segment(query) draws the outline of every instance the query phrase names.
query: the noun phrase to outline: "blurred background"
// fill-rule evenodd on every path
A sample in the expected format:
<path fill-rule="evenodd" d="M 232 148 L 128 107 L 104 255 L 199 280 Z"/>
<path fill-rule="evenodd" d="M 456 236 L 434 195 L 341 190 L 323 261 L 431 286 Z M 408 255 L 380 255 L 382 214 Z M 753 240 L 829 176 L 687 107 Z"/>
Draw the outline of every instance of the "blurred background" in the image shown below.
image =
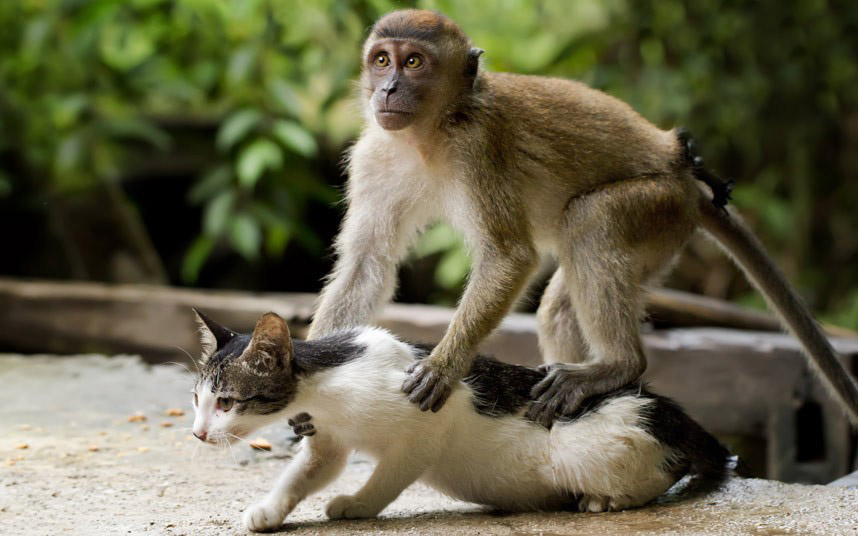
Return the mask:
<path fill-rule="evenodd" d="M 820 317 L 845 327 L 858 328 L 858 106 L 858 4 L 849 1 L 797 0 L 782 2 L 733 1 L 513 0 L 442 1 L 332 0 L 294 1 L 257 0 L 24 0 L 0 3 L 0 224 L 3 234 L 0 274 L 40 278 L 149 283 L 210 288 L 315 292 L 330 267 L 329 245 L 342 217 L 343 153 L 360 129 L 361 118 L 352 96 L 360 62 L 359 47 L 374 19 L 395 7 L 438 8 L 459 22 L 485 54 L 484 68 L 578 79 L 631 103 L 640 113 L 664 129 L 683 124 L 695 133 L 709 166 L 736 180 L 735 202 Z M 458 295 L 470 261 L 455 233 L 443 225 L 426 234 L 402 272 L 399 301 L 453 304 Z M 763 303 L 726 259 L 702 239 L 693 243 L 667 285 L 755 306 Z"/>

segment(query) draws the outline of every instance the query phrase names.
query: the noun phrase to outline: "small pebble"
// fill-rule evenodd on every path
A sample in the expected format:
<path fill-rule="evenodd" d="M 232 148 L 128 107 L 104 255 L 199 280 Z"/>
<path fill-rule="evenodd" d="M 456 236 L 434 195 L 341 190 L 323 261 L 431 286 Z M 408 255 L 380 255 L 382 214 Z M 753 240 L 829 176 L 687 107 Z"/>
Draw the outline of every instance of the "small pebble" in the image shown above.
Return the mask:
<path fill-rule="evenodd" d="M 270 451 L 272 448 L 272 444 L 267 440 L 263 438 L 257 438 L 250 441 L 249 444 L 254 449 Z"/>
<path fill-rule="evenodd" d="M 26 443 L 20 443 L 15 446 L 16 449 L 21 450 L 28 449 L 29 447 L 30 446 Z"/>
<path fill-rule="evenodd" d="M 169 416 L 176 417 L 183 416 L 185 413 L 182 409 L 178 408 L 171 408 L 166 410 L 166 415 Z"/>

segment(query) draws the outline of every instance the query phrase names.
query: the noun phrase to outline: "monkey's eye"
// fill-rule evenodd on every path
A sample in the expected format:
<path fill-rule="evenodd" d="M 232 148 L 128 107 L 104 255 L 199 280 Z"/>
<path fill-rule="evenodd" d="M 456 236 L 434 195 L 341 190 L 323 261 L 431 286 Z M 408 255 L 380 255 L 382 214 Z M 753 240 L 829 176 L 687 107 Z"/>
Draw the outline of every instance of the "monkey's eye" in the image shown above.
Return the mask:
<path fill-rule="evenodd" d="M 384 68 L 389 66 L 390 62 L 389 56 L 385 53 L 381 53 L 376 56 L 374 62 L 374 66 L 380 68 Z"/>
<path fill-rule="evenodd" d="M 413 54 L 408 57 L 406 61 L 406 68 L 413 70 L 419 69 L 423 66 L 424 62 L 423 58 L 419 55 Z"/>
<path fill-rule="evenodd" d="M 222 397 L 217 400 L 219 408 L 225 412 L 227 412 L 233 407 L 234 399 L 226 397 Z"/>

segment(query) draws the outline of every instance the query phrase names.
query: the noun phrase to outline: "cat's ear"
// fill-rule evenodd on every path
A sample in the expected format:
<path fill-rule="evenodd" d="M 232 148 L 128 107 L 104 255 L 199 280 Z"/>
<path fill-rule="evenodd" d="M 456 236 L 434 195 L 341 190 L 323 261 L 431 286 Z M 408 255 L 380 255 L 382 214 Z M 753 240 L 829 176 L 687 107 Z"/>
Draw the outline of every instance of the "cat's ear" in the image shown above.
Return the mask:
<path fill-rule="evenodd" d="M 217 323 L 206 315 L 195 309 L 193 309 L 199 328 L 202 349 L 201 360 L 203 362 L 207 361 L 209 357 L 229 342 L 236 334 L 236 333 Z"/>
<path fill-rule="evenodd" d="M 259 369 L 282 367 L 287 370 L 291 369 L 293 354 L 293 348 L 291 336 L 286 322 L 276 313 L 270 312 L 263 315 L 255 326 L 248 351 L 244 353 Z"/>

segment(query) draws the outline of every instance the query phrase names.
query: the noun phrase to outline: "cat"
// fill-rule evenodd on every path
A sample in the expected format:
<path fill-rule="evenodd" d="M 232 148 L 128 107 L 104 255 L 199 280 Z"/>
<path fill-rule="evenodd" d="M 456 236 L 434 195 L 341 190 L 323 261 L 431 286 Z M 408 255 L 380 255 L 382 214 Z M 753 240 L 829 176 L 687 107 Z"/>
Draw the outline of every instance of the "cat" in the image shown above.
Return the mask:
<path fill-rule="evenodd" d="M 287 417 L 296 434 L 304 436 L 301 448 L 269 494 L 244 512 L 244 526 L 253 531 L 275 530 L 302 499 L 326 486 L 341 473 L 352 450 L 366 452 L 379 462 L 368 481 L 355 495 L 335 497 L 325 508 L 329 519 L 375 517 L 416 479 L 451 497 L 508 511 L 567 509 L 594 512 L 639 507 L 663 493 L 686 474 L 717 485 L 727 474 L 729 452 L 670 400 L 650 393 L 642 382 L 588 400 L 575 414 L 559 415 L 550 429 L 524 418 L 532 386 L 546 376 L 548 369 L 510 365 L 482 355 L 476 359 L 468 377 L 458 384 L 446 405 L 438 413 L 422 412 L 400 392 L 407 368 L 428 355 L 432 348 L 403 342 L 385 330 L 365 326 L 311 341 L 293 340 L 284 320 L 272 312 L 261 317 L 251 335 L 234 333 L 197 311 L 203 346 L 199 377 L 194 389 L 194 436 L 207 443 L 233 442 L 258 428 Z"/>

